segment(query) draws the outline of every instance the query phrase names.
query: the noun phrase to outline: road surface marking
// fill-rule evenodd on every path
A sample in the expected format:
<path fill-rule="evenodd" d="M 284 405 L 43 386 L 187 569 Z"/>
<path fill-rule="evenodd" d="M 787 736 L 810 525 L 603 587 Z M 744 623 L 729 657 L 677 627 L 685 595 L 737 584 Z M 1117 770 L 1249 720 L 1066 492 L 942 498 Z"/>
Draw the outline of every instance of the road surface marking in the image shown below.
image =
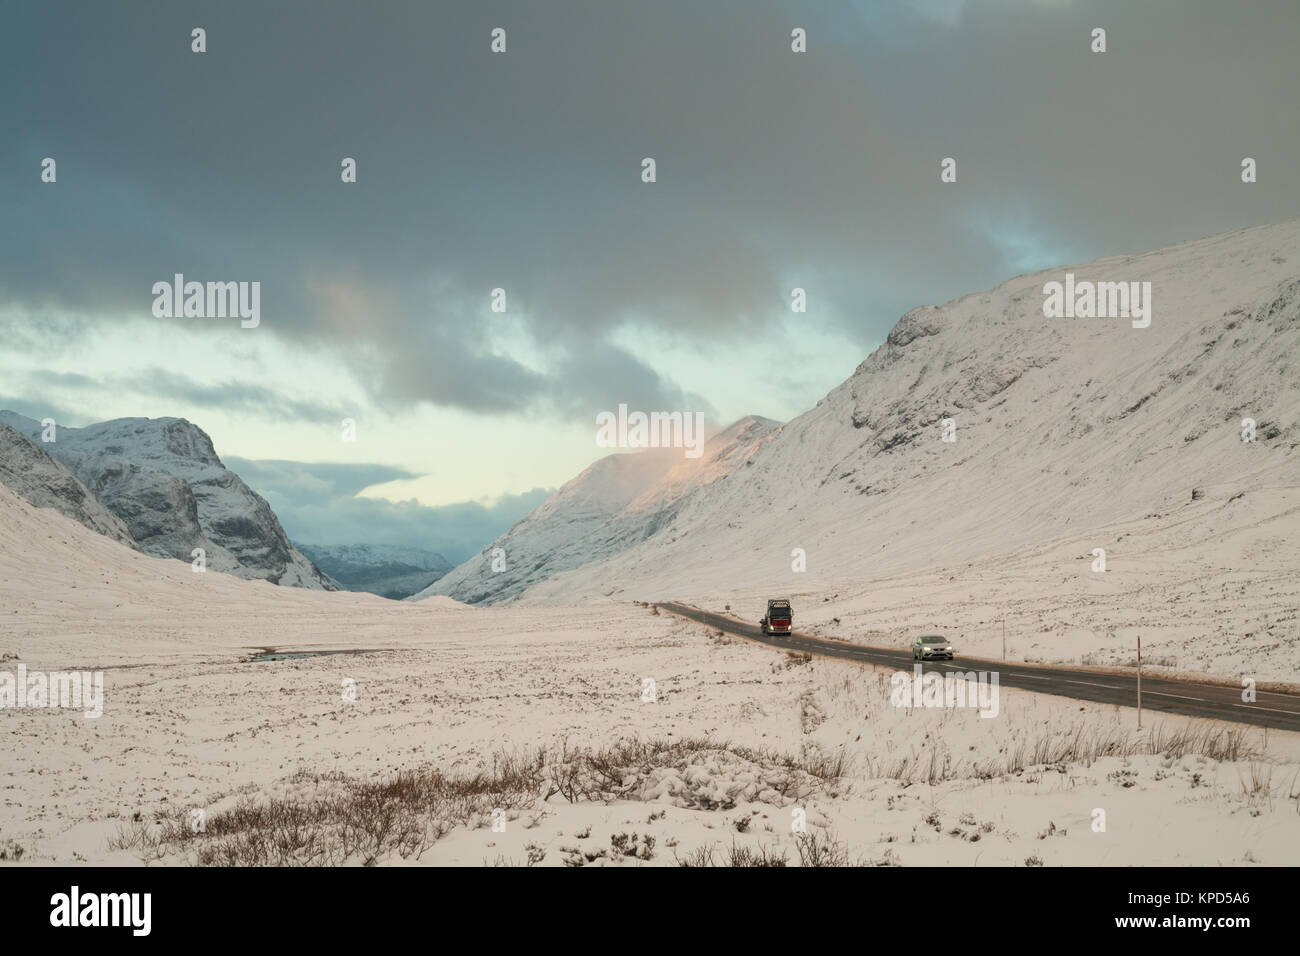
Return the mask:
<path fill-rule="evenodd" d="M 1240 707 L 1252 710 L 1261 710 L 1276 713 L 1286 714 L 1292 716 L 1300 716 L 1300 711 L 1289 711 L 1270 708 L 1258 707 L 1257 705 L 1242 703 L 1234 703 L 1234 706 Z"/>

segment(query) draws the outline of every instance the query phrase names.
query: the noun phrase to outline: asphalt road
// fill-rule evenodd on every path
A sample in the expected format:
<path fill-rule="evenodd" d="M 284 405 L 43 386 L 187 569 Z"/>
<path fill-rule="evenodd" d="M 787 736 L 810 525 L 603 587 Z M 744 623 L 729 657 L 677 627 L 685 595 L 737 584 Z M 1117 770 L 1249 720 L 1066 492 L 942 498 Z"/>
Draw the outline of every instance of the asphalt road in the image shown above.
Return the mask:
<path fill-rule="evenodd" d="M 1254 703 L 1242 703 L 1240 687 L 1213 685 L 1142 677 L 1142 710 L 1236 722 L 1282 730 L 1300 731 L 1300 696 L 1257 690 Z M 963 658 L 959 653 L 954 661 L 927 661 L 923 666 L 925 673 L 981 670 L 998 673 L 1000 686 L 1019 687 L 1037 692 L 1108 704 L 1137 707 L 1137 677 L 1056 666 L 1030 665 L 978 658 Z M 703 623 L 727 633 L 779 649 L 864 662 L 910 672 L 914 664 L 911 649 L 875 647 L 814 637 L 796 632 L 788 636 L 763 637 L 757 623 L 746 623 L 725 615 L 673 602 L 658 604 L 662 609 Z"/>

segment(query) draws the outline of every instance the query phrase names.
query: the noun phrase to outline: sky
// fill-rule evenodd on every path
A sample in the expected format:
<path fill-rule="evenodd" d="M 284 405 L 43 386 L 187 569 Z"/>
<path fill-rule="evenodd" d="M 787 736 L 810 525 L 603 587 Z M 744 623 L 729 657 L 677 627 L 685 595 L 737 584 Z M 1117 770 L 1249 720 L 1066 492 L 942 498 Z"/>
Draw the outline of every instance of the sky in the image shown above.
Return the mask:
<path fill-rule="evenodd" d="M 270 501 L 293 538 L 315 544 L 399 543 L 468 557 L 607 450 L 595 444 L 595 415 L 617 409 L 701 411 L 712 430 L 750 413 L 785 421 L 810 408 L 867 357 L 906 310 L 989 288 L 1016 275 L 1300 216 L 1300 130 L 1296 102 L 1300 7 L 1291 0 L 1240 5 L 1186 0 L 711 1 L 223 3 L 9 3 L 0 43 L 0 407 L 77 426 L 120 416 L 184 416 L 210 433 L 221 456 Z M 223 318 L 156 318 L 152 286 L 178 273 L 197 281 L 260 281 L 258 327 Z M 1256 158 L 1260 181 L 1242 184 L 1240 161 Z M 943 158 L 957 159 L 957 182 L 939 181 Z M 356 159 L 357 182 L 340 181 L 343 158 Z M 793 28 L 807 31 L 807 53 L 791 51 Z M 192 28 L 205 28 L 207 52 L 192 52 Z M 1107 29 L 1107 52 L 1089 49 L 1097 26 Z M 807 312 L 791 311 L 793 288 L 806 289 Z M 491 52 L 491 30 L 505 29 L 506 52 Z M 41 181 L 44 158 L 56 159 L 56 182 Z M 642 182 L 643 158 L 655 159 L 656 182 Z M 505 290 L 505 312 L 492 311 L 495 288 Z"/>

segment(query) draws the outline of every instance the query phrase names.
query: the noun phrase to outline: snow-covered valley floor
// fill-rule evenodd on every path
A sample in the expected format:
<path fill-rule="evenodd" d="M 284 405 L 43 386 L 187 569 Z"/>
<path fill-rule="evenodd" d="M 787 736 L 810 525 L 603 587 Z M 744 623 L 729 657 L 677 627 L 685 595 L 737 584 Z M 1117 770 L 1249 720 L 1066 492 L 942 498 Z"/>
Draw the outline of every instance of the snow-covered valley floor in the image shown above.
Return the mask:
<path fill-rule="evenodd" d="M 24 849 L 23 862 L 162 863 L 292 860 L 395 864 L 627 865 L 726 862 L 735 854 L 783 856 L 791 866 L 818 850 L 841 862 L 991 865 L 1293 863 L 1300 855 L 1300 742 L 1289 735 L 1147 715 L 1147 732 L 1136 731 L 1135 713 L 1002 688 L 998 717 L 984 720 L 973 710 L 901 709 L 890 705 L 888 671 L 833 661 L 803 661 L 640 606 L 611 604 L 595 608 L 443 609 L 438 620 L 398 604 L 384 644 L 402 649 L 250 664 L 238 652 L 106 667 L 105 716 L 94 720 L 64 711 L 0 711 L 6 758 L 0 777 L 0 844 Z M 390 785 L 404 773 L 463 781 L 512 759 L 538 772 L 509 791 L 418 802 Z M 598 762 L 574 759 L 602 752 L 618 767 L 604 794 L 565 795 L 566 779 L 592 783 Z M 367 828 L 392 817 L 392 832 L 365 837 L 341 835 L 337 820 L 350 812 Z M 286 806 L 320 831 L 295 843 L 282 830 Z M 347 793 L 359 803 L 349 809 L 318 809 Z M 322 614 L 352 595 L 318 595 Z M 633 741 L 665 748 L 659 754 L 633 753 Z M 190 831 L 195 809 L 206 813 L 203 834 Z M 806 813 L 807 837 L 791 832 L 800 811 Z M 248 825 L 249 807 L 261 807 L 267 819 Z M 654 679 L 654 702 L 642 699 L 646 678 Z M 346 681 L 355 682 L 355 701 L 343 700 Z M 1105 813 L 1105 833 L 1092 829 L 1099 810 Z M 172 839 L 157 842 L 169 821 Z"/>
<path fill-rule="evenodd" d="M 327 862 L 397 864 L 667 865 L 774 856 L 786 861 L 988 865 L 1292 863 L 1300 857 L 1300 736 L 1151 715 L 1139 734 L 1134 711 L 1001 688 L 997 717 L 983 719 L 975 709 L 911 709 L 892 706 L 888 671 L 846 662 L 804 659 L 711 632 L 700 625 L 632 602 L 468 608 L 441 597 L 414 603 L 248 582 L 140 554 L 0 490 L 0 670 L 103 671 L 103 716 L 45 707 L 0 708 L 0 859 L 25 863 Z M 373 650 L 264 662 L 250 660 L 264 650 Z"/>

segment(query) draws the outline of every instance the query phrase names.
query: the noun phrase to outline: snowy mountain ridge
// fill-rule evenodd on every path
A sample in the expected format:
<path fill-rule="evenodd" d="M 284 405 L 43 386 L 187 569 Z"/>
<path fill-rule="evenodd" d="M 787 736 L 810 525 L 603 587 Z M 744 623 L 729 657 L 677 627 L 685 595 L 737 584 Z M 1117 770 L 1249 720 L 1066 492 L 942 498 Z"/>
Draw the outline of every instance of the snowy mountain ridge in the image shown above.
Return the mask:
<path fill-rule="evenodd" d="M 435 595 L 445 595 L 467 603 L 506 601 L 544 578 L 617 553 L 672 525 L 678 506 L 697 490 L 725 477 L 745 462 L 780 426 L 776 421 L 748 415 L 706 440 L 702 457 L 687 459 L 681 449 L 667 448 L 612 454 L 598 460 L 481 552 L 411 599 L 418 600 Z M 497 568 L 504 562 L 504 570 L 494 571 L 494 552 L 498 553 Z"/>
<path fill-rule="evenodd" d="M 209 436 L 194 424 L 179 418 L 128 418 L 102 422 L 81 428 L 57 427 L 53 441 L 40 446 L 73 474 L 99 501 L 125 524 L 141 550 L 150 555 L 191 561 L 193 549 L 203 548 L 208 568 L 248 579 L 261 579 L 288 586 L 332 590 L 334 586 L 290 543 L 268 503 L 221 463 Z M 10 411 L 0 411 L 0 421 L 39 443 L 42 424 Z"/>
<path fill-rule="evenodd" d="M 723 480 L 703 485 L 676 502 L 671 527 L 648 527 L 636 541 L 607 542 L 592 560 L 532 582 L 517 600 L 566 602 L 605 597 L 656 599 L 764 588 L 816 590 L 830 580 L 865 590 L 873 580 L 984 561 L 1006 563 L 1057 540 L 1086 554 L 1097 546 L 1122 555 L 1133 548 L 1204 547 L 1204 561 L 1233 568 L 1241 553 L 1270 556 L 1242 570 L 1300 566 L 1300 457 L 1300 219 L 1067 268 L 1082 282 L 1150 281 L 1153 299 L 1151 326 L 1137 329 L 1127 319 L 1051 319 L 1044 317 L 1044 286 L 1065 276 L 1066 267 L 1012 279 L 994 289 L 906 313 L 875 352 L 812 409 L 776 430 Z M 1230 546 L 1218 508 L 1253 489 L 1258 513 Z M 1241 441 L 1247 419 L 1256 423 L 1254 441 Z M 796 549 L 807 557 L 805 572 L 794 571 Z"/>
<path fill-rule="evenodd" d="M 9 425 L 0 420 L 0 481 L 37 507 L 52 508 L 95 532 L 133 548 L 138 546 L 126 525 L 106 508 L 67 468 L 49 456 L 42 447 Z"/>

